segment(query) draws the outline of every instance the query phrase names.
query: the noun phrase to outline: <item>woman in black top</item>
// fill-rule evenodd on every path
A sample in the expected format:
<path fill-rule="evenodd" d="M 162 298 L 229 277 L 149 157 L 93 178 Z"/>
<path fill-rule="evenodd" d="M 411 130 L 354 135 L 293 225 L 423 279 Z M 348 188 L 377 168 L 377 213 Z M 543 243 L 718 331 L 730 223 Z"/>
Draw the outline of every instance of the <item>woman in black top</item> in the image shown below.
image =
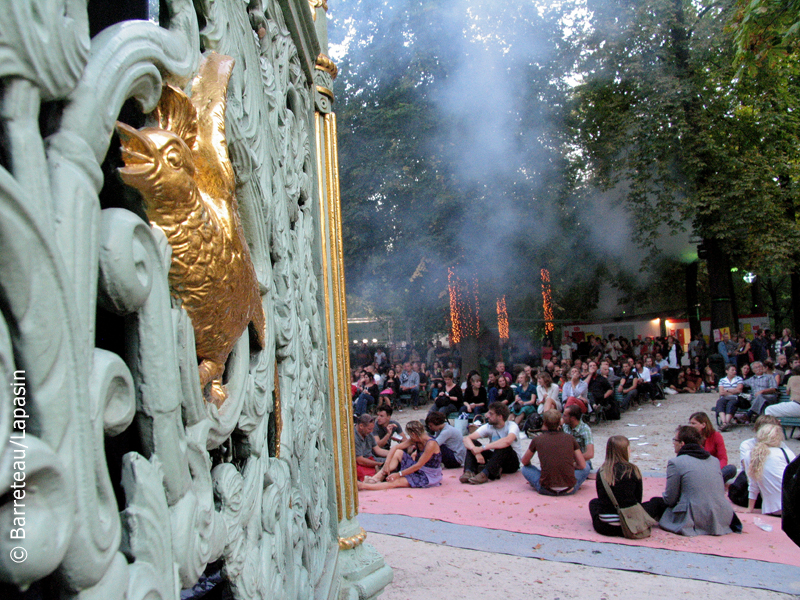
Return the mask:
<path fill-rule="evenodd" d="M 487 391 L 482 385 L 480 374 L 472 373 L 469 378 L 467 387 L 463 395 L 463 403 L 459 412 L 470 413 L 475 415 L 484 413 L 487 408 Z"/>
<path fill-rule="evenodd" d="M 629 461 L 629 440 L 623 436 L 616 435 L 609 438 L 607 444 L 605 461 L 597 474 L 596 484 L 597 498 L 590 501 L 589 509 L 595 531 L 606 536 L 623 536 L 617 512 L 603 484 L 602 478 L 609 484 L 619 506 L 625 508 L 641 503 L 643 491 L 642 477 L 639 469 Z M 653 516 L 658 513 L 657 508 L 649 506 L 649 502 L 642 504 L 646 511 Z"/>
<path fill-rule="evenodd" d="M 430 412 L 439 411 L 446 415 L 453 412 L 457 412 L 463 401 L 463 395 L 460 386 L 456 384 L 453 378 L 453 372 L 448 370 L 443 373 L 444 381 L 444 388 L 435 399 L 435 403 Z"/>

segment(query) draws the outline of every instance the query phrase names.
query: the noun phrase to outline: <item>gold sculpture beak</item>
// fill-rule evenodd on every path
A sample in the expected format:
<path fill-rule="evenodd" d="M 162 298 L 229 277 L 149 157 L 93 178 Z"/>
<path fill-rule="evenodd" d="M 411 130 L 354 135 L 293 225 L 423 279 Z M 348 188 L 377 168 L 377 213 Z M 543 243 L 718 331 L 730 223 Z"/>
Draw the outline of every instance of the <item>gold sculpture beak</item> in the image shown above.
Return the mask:
<path fill-rule="evenodd" d="M 131 127 L 124 123 L 117 121 L 116 127 L 121 143 L 122 157 L 126 166 L 118 169 L 122 176 L 129 175 L 142 175 L 152 170 L 154 166 L 152 143 L 141 133 L 136 129 Z"/>

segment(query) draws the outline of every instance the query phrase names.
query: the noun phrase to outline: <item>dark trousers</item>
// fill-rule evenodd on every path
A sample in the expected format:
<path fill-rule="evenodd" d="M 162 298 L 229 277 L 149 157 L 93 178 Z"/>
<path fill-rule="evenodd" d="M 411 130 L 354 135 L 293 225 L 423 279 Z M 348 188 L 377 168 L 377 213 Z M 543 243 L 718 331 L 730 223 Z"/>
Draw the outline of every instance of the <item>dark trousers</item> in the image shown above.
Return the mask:
<path fill-rule="evenodd" d="M 444 445 L 441 445 L 440 448 L 442 455 L 442 463 L 445 468 L 453 469 L 456 468 L 461 468 L 462 464 L 459 462 L 454 453 L 450 448 Z"/>
<path fill-rule="evenodd" d="M 622 537 L 623 535 L 621 526 L 611 524 L 601 521 L 599 517 L 603 508 L 599 499 L 595 498 L 589 502 L 589 510 L 593 527 L 597 533 L 607 536 L 613 536 Z M 641 503 L 646 512 L 655 520 L 659 520 L 666 508 L 666 504 L 661 497 L 655 497 L 648 501 Z"/>
<path fill-rule="evenodd" d="M 484 451 L 482 454 L 486 462 L 482 465 L 478 463 L 475 455 L 467 449 L 464 467 L 465 471 L 470 471 L 474 473 L 485 471 L 490 479 L 494 480 L 500 477 L 501 471 L 506 474 L 518 471 L 520 465 L 519 458 L 511 446 L 501 449 Z M 477 441 L 475 445 L 480 445 Z"/>

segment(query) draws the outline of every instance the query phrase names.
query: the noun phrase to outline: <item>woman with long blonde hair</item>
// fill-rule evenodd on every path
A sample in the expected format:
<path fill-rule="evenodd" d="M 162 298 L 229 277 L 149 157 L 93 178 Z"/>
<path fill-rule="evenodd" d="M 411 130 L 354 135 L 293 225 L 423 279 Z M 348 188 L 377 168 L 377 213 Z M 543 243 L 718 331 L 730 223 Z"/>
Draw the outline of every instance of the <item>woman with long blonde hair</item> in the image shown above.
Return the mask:
<path fill-rule="evenodd" d="M 756 444 L 748 456 L 744 457 L 743 464 L 748 476 L 748 493 L 749 499 L 747 513 L 753 512 L 759 491 L 762 497 L 762 513 L 778 516 L 782 514 L 782 487 L 783 473 L 786 467 L 795 457 L 794 453 L 782 446 L 784 439 L 783 430 L 779 425 L 771 424 L 765 424 L 756 433 Z"/>
<path fill-rule="evenodd" d="M 639 468 L 629 461 L 629 451 L 630 441 L 624 436 L 616 435 L 609 438 L 607 442 L 605 461 L 597 474 L 596 487 L 598 497 L 590 501 L 589 509 L 594 529 L 602 535 L 611 536 L 623 536 L 618 514 L 605 488 L 603 480 L 608 484 L 620 507 L 625 508 L 641 503 L 643 491 L 642 476 Z M 648 502 L 641 504 L 650 515 L 657 519 L 659 511 L 654 507 L 650 507 Z"/>
<path fill-rule="evenodd" d="M 401 487 L 423 488 L 440 485 L 442 478 L 442 455 L 441 450 L 436 440 L 430 437 L 421 422 L 415 420 L 407 423 L 405 428 L 408 438 L 390 449 L 383 467 L 373 477 L 365 477 L 363 482 L 357 482 L 358 489 L 362 491 L 369 490 L 380 490 Z M 413 447 L 416 451 L 416 460 L 407 450 Z"/>

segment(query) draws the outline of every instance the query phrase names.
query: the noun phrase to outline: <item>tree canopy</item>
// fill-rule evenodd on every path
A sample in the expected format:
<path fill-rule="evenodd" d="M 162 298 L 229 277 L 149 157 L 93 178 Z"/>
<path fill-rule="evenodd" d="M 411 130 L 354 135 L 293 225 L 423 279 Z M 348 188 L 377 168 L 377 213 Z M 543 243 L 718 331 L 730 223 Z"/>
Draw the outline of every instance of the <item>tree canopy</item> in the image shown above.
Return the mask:
<path fill-rule="evenodd" d="M 653 294 L 658 282 L 674 276 L 678 265 L 697 259 L 688 237 L 706 241 L 713 254 L 708 262 L 707 297 L 733 296 L 730 266 L 755 271 L 774 286 L 782 274 L 797 271 L 799 232 L 797 214 L 797 63 L 794 49 L 799 12 L 780 9 L 788 3 L 758 0 L 742 8 L 733 0 L 593 0 L 557 3 L 547 8 L 528 2 L 469 2 L 445 6 L 432 0 L 357 0 L 331 5 L 331 34 L 341 71 L 335 85 L 339 118 L 346 271 L 351 305 L 366 314 L 381 314 L 411 325 L 408 334 L 416 338 L 447 327 L 447 269 L 478 278 L 485 312 L 492 313 L 495 298 L 505 295 L 513 327 L 515 315 L 541 318 L 540 269 L 550 270 L 556 318 L 585 318 L 597 303 L 597 289 L 603 282 L 618 288 L 620 300 L 636 307 L 680 307 L 683 294 Z M 740 67 L 743 57 L 764 59 L 744 76 Z M 765 39 L 770 52 L 758 49 Z"/>

